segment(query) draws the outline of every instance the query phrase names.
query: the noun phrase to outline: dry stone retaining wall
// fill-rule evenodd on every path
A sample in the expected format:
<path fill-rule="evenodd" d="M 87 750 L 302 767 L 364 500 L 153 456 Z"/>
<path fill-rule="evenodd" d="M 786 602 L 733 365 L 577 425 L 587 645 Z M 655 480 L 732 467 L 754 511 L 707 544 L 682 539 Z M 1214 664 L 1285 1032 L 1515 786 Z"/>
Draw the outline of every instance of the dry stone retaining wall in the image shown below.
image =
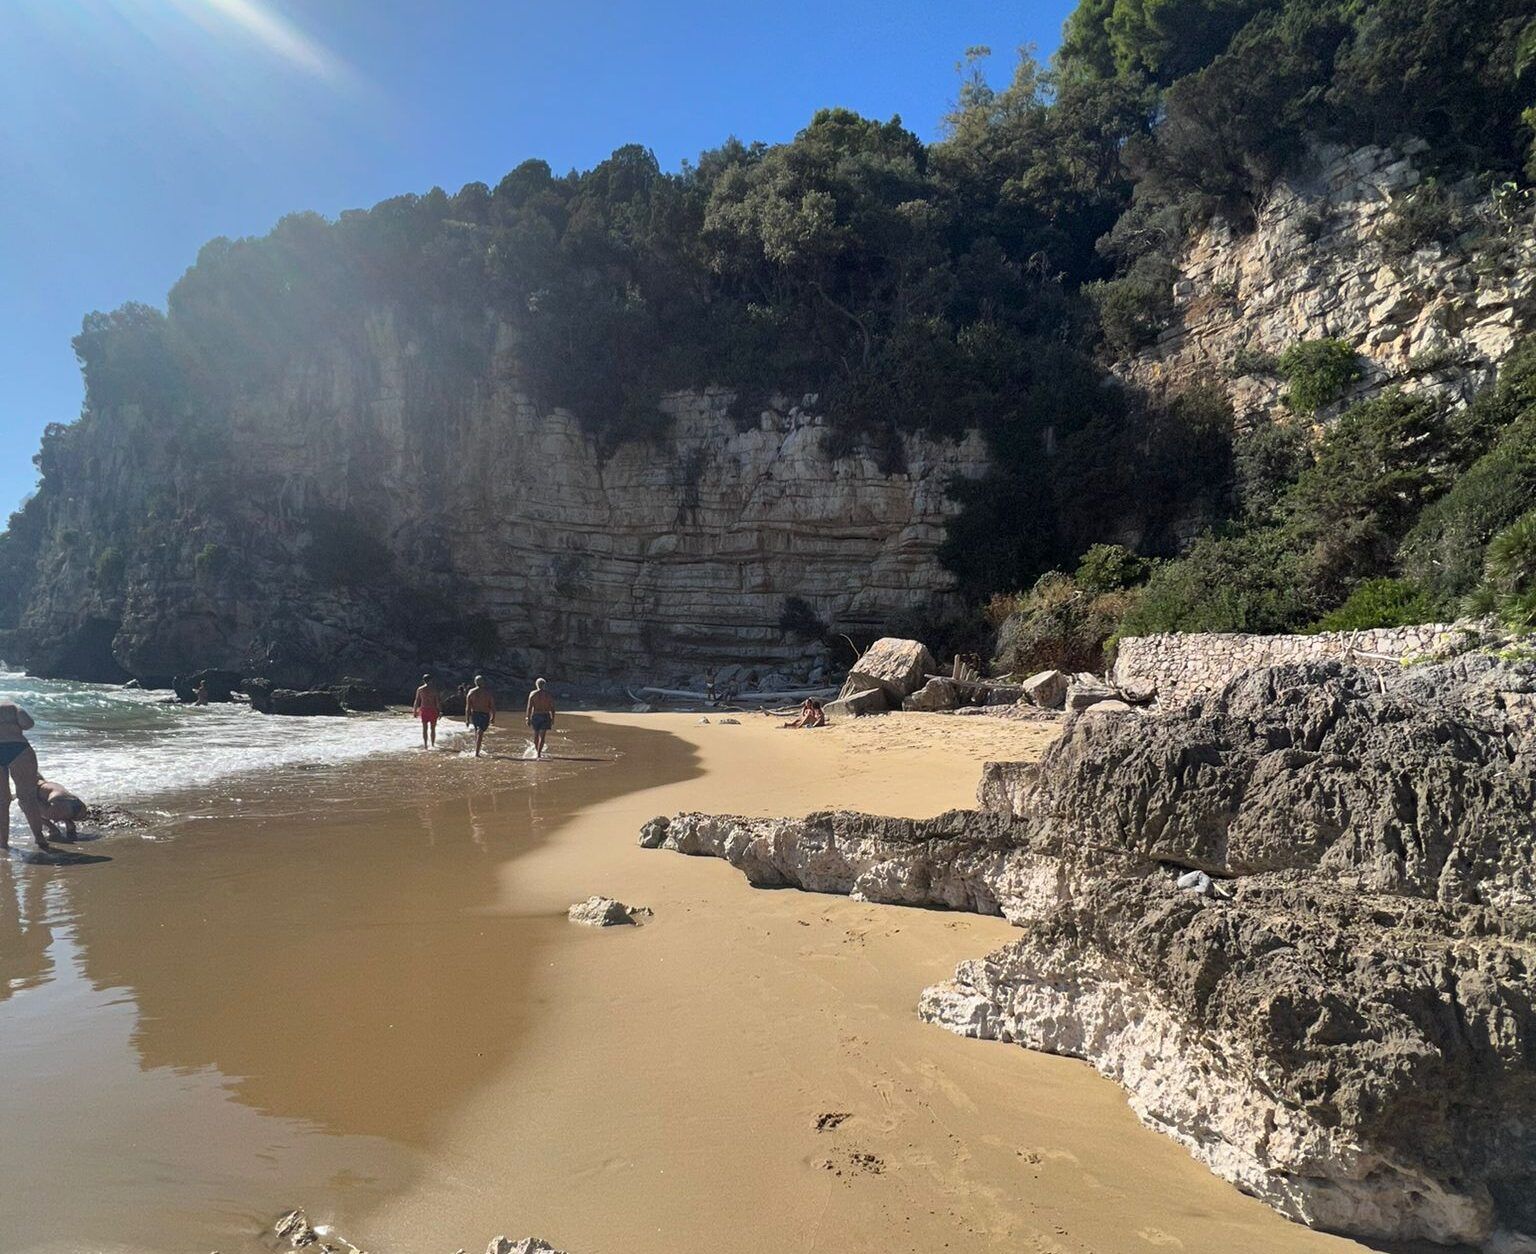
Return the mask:
<path fill-rule="evenodd" d="M 1184 704 L 1218 690 L 1241 672 L 1258 667 L 1336 659 L 1372 660 L 1367 655 L 1390 659 L 1404 659 L 1446 649 L 1475 628 L 1474 624 L 1428 624 L 1414 626 L 1299 635 L 1259 635 L 1236 633 L 1171 633 L 1121 639 L 1111 677 L 1118 687 L 1155 689 L 1160 704 Z"/>

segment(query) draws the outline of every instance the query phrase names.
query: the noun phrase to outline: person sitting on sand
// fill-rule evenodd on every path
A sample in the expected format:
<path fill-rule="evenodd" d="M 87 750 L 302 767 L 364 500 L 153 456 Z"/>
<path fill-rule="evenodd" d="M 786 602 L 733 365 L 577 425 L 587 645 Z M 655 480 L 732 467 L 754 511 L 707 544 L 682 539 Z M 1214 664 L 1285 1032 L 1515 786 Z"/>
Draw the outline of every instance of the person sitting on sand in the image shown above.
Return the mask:
<path fill-rule="evenodd" d="M 38 798 L 42 811 L 42 815 L 54 838 L 72 842 L 76 840 L 76 822 L 85 819 L 87 808 L 83 801 L 56 782 L 41 778 L 38 782 Z M 62 822 L 64 831 L 61 837 L 59 826 Z"/>
<path fill-rule="evenodd" d="M 539 677 L 535 682 L 535 687 L 529 694 L 525 713 L 528 726 L 533 730 L 536 756 L 542 759 L 547 735 L 554 725 L 556 709 L 554 699 L 547 689 L 545 679 Z"/>
<path fill-rule="evenodd" d="M 0 849 L 9 849 L 9 812 L 11 800 L 11 784 L 15 785 L 16 799 L 29 824 L 35 843 L 40 850 L 47 851 L 50 847 L 44 835 L 41 808 L 38 797 L 39 771 L 35 752 L 23 734 L 35 726 L 34 721 L 25 709 L 11 702 L 0 702 L 0 788 L 4 801 L 3 814 L 4 822 L 0 824 Z"/>
<path fill-rule="evenodd" d="M 474 686 L 465 694 L 466 726 L 473 726 L 475 733 L 475 756 L 480 756 L 484 734 L 495 721 L 496 709 L 494 697 L 483 676 L 477 675 L 474 680 Z"/>
<path fill-rule="evenodd" d="M 428 673 L 423 675 L 421 684 L 416 691 L 413 706 L 413 712 L 420 721 L 424 749 L 435 746 L 435 734 L 441 711 L 441 697 L 432 675 Z"/>
<path fill-rule="evenodd" d="M 815 698 L 807 698 L 802 707 L 799 715 L 795 720 L 781 725 L 784 729 L 805 728 L 818 728 L 826 725 L 826 718 L 821 701 Z"/>

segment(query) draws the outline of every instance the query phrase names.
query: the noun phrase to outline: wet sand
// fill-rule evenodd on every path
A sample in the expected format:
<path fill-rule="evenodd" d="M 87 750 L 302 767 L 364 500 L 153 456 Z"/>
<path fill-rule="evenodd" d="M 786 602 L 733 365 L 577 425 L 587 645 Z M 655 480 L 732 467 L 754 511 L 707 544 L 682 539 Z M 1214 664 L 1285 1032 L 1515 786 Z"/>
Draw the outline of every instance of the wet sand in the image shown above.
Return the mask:
<path fill-rule="evenodd" d="M 1361 1248 L 1287 1223 L 1215 1178 L 1133 1118 L 1120 1091 L 1080 1063 L 957 1038 L 916 1021 L 918 991 L 1010 937 L 1003 920 L 866 905 L 793 891 L 754 891 L 725 863 L 639 849 L 634 837 L 645 818 L 684 809 L 789 814 L 837 805 L 919 816 L 970 803 L 981 759 L 1033 755 L 1052 729 L 988 719 L 902 716 L 809 733 L 775 732 L 763 718 L 699 726 L 696 716 L 606 715 L 570 720 L 553 746 L 571 762 L 408 755 L 272 781 L 254 776 L 237 798 L 180 798 L 200 813 L 153 842 L 116 838 L 88 847 L 112 861 L 77 867 L 0 866 L 0 1250 L 251 1250 L 261 1224 L 295 1203 L 381 1254 L 479 1249 L 493 1233 L 539 1234 L 578 1254 L 696 1251 L 1115 1250 L 1296 1251 Z M 646 927 L 592 931 L 565 922 L 565 906 L 596 891 L 657 911 Z M 500 736 L 498 754 L 520 751 L 522 737 Z"/>

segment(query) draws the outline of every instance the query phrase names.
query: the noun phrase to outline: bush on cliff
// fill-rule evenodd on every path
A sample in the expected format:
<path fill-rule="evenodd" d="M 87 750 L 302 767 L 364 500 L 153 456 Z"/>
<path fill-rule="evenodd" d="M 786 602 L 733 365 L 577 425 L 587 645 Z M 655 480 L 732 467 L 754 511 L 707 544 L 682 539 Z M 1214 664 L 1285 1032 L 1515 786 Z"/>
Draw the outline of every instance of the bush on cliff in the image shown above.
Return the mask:
<path fill-rule="evenodd" d="M 1360 374 L 1359 356 L 1350 345 L 1334 338 L 1295 343 L 1281 355 L 1277 364 L 1278 373 L 1291 385 L 1284 399 L 1291 409 L 1300 414 L 1311 414 L 1342 397 Z"/>
<path fill-rule="evenodd" d="M 1030 592 L 1014 598 L 1013 611 L 999 624 L 991 668 L 997 674 L 1029 674 L 1049 668 L 1070 671 L 1102 671 L 1105 644 L 1137 595 L 1124 586 L 1104 591 L 1082 587 L 1073 577 L 1060 572 L 1050 572 L 1038 579 Z"/>
<path fill-rule="evenodd" d="M 1413 625 L 1434 621 L 1438 615 L 1438 607 L 1433 597 L 1415 581 L 1388 577 L 1363 580 L 1356 585 L 1345 602 L 1310 626 L 1308 632 L 1337 632 Z"/>

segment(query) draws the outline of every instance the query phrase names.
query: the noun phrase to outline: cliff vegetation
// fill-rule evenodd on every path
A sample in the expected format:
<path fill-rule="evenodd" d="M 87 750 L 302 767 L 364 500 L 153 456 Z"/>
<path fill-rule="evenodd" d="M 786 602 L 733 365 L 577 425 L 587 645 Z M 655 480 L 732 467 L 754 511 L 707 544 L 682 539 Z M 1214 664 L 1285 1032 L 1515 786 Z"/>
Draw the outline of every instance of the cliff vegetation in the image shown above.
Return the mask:
<path fill-rule="evenodd" d="M 604 450 L 667 436 L 669 394 L 724 388 L 743 427 L 774 397 L 815 395 L 830 454 L 861 448 L 899 470 L 905 434 L 985 435 L 992 463 L 987 476 L 958 483 L 943 557 L 971 605 L 1017 593 L 1018 614 L 1063 616 L 1072 596 L 1088 598 L 1061 656 L 1091 655 L 1113 632 L 1192 628 L 1270 629 L 1441 613 L 1463 601 L 1530 614 L 1529 511 L 1533 503 L 1532 357 L 1524 352 L 1472 406 L 1397 393 L 1375 396 L 1316 433 L 1309 420 L 1348 393 L 1358 374 L 1355 346 L 1321 337 L 1249 368 L 1283 373 L 1296 421 L 1240 431 L 1223 388 L 1203 384 L 1160 396 L 1122 385 L 1110 367 L 1154 341 L 1168 324 L 1179 250 L 1208 222 L 1250 223 L 1277 178 L 1320 144 L 1419 144 L 1429 183 L 1393 217 L 1395 248 L 1409 251 L 1461 227 L 1453 186 L 1498 196 L 1511 223 L 1529 214 L 1536 112 L 1536 20 L 1523 0 L 1082 0 L 1050 65 L 1023 54 L 1006 87 L 988 81 L 984 48 L 967 54 L 956 104 L 937 143 L 925 143 L 903 125 L 828 108 L 787 144 L 726 142 L 670 172 L 642 145 L 625 146 L 591 170 L 562 173 L 528 160 L 498 182 L 398 197 L 332 220 L 297 212 L 261 238 L 211 240 L 159 309 L 137 303 L 87 316 L 75 344 L 87 387 L 86 417 L 109 423 L 132 411 L 213 466 L 231 414 L 338 346 L 361 345 L 372 310 L 391 309 L 445 395 L 474 391 L 509 327 L 529 394 L 542 409 L 567 409 Z M 42 488 L 0 539 L 1 629 L 35 568 L 50 500 L 63 491 L 52 463 L 74 428 L 52 427 L 39 454 Z M 1107 543 L 1154 561 L 1108 587 L 1073 584 L 1079 558 Z M 121 580 L 136 556 L 117 541 L 93 545 L 99 585 Z"/>

